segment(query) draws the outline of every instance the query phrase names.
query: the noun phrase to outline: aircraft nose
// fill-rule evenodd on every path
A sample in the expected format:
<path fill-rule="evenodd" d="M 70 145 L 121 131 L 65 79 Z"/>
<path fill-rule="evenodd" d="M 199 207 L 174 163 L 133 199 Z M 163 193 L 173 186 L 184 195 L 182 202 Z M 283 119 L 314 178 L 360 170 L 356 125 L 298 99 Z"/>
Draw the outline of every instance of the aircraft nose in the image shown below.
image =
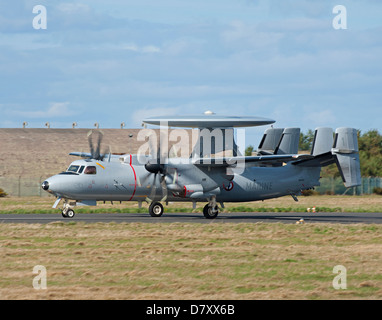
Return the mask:
<path fill-rule="evenodd" d="M 43 190 L 47 191 L 49 188 L 49 182 L 48 181 L 44 181 L 41 186 Z"/>

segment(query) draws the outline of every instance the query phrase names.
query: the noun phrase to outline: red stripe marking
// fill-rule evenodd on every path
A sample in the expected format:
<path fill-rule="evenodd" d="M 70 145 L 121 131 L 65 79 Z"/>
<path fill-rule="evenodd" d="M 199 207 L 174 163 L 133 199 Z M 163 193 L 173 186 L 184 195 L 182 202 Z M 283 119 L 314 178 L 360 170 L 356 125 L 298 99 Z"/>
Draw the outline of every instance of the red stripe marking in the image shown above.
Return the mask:
<path fill-rule="evenodd" d="M 132 168 L 134 175 L 135 182 L 134 189 L 133 193 L 131 197 L 128 201 L 132 201 L 130 200 L 134 197 L 136 190 L 137 183 L 136 174 L 134 167 L 132 165 L 132 155 L 130 155 L 130 167 Z"/>

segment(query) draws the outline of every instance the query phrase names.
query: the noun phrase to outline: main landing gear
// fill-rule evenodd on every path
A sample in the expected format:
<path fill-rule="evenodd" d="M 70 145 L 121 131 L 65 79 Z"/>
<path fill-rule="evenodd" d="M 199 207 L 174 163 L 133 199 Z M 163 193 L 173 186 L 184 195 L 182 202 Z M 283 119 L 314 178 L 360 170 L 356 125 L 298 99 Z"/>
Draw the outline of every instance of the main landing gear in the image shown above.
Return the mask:
<path fill-rule="evenodd" d="M 216 201 L 212 200 L 207 204 L 205 205 L 203 210 L 203 214 L 206 219 L 214 219 L 218 216 L 219 210 L 218 205 L 217 207 Z M 152 202 L 149 207 L 149 212 L 150 216 L 155 217 L 160 217 L 163 215 L 164 209 L 163 205 L 159 202 Z"/>
<path fill-rule="evenodd" d="M 163 205 L 159 202 L 152 202 L 149 207 L 149 212 L 152 217 L 158 217 L 162 216 L 162 215 L 164 211 Z"/>
<path fill-rule="evenodd" d="M 206 219 L 215 219 L 217 216 L 219 212 L 218 207 L 217 205 L 213 206 L 209 205 L 211 204 L 206 204 L 203 209 L 203 214 Z"/>

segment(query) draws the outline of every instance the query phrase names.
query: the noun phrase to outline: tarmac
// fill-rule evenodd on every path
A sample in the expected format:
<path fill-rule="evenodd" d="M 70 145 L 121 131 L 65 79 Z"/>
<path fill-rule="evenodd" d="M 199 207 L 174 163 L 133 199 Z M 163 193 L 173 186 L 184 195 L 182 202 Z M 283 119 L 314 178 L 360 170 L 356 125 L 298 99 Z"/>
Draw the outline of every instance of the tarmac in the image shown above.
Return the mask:
<path fill-rule="evenodd" d="M 382 213 L 328 213 L 324 212 L 310 213 L 234 213 L 220 213 L 216 219 L 206 219 L 201 213 L 165 213 L 160 217 L 152 217 L 147 213 L 95 213 L 77 214 L 72 218 L 64 218 L 59 212 L 56 214 L 0 214 L 0 223 L 31 223 L 44 224 L 57 222 L 70 223 L 76 222 L 87 223 L 185 223 L 291 223 L 295 224 L 312 223 L 330 223 L 353 224 L 382 224 Z"/>

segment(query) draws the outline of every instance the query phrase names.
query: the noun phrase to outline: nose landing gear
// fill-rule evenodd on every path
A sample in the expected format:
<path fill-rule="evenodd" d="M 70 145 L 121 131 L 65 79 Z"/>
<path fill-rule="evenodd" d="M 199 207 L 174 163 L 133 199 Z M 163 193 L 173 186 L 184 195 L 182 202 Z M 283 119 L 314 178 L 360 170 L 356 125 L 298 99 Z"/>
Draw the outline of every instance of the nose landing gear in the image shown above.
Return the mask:
<path fill-rule="evenodd" d="M 71 208 L 76 205 L 75 201 L 74 203 L 68 202 L 68 200 L 65 200 L 63 207 L 63 209 L 61 211 L 63 217 L 66 218 L 73 218 L 75 215 L 75 211 Z"/>

